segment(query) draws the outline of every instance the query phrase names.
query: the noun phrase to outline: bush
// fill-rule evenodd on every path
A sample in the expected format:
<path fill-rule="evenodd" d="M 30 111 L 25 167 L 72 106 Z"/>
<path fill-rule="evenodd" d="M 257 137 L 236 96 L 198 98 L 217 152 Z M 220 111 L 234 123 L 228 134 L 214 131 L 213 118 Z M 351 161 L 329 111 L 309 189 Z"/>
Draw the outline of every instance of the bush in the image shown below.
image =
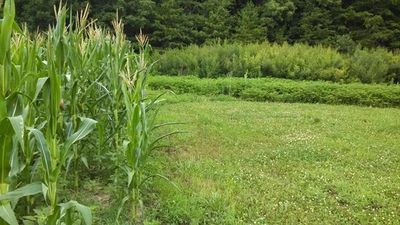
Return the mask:
<path fill-rule="evenodd" d="M 375 83 L 392 82 L 392 73 L 391 69 L 395 68 L 395 64 L 399 62 L 400 58 L 398 55 L 396 56 L 383 49 L 369 50 L 357 49 L 354 53 L 350 58 L 350 66 L 349 73 L 354 76 L 363 83 Z"/>
<path fill-rule="evenodd" d="M 268 43 L 254 44 L 224 44 L 205 45 L 201 47 L 193 45 L 183 49 L 175 49 L 167 50 L 162 54 L 157 53 L 153 56 L 160 61 L 156 66 L 156 70 L 159 74 L 166 75 L 191 75 L 195 74 L 199 77 L 204 78 L 211 78 L 232 76 L 233 77 L 248 77 L 252 78 L 267 77 L 273 77 L 300 80 L 319 80 L 339 82 L 346 82 L 381 83 L 396 82 L 398 79 L 398 74 L 395 66 L 400 60 L 400 56 L 383 49 L 370 50 L 357 48 L 350 55 L 346 54 L 341 54 L 337 50 L 320 46 L 310 46 L 302 44 L 272 44 Z"/>
<path fill-rule="evenodd" d="M 339 84 L 330 82 L 314 81 L 294 81 L 282 79 L 266 78 L 253 79 L 235 78 L 201 79 L 192 76 L 182 77 L 155 76 L 150 78 L 149 87 L 152 89 L 167 89 L 179 94 L 184 93 L 190 93 L 204 95 L 228 95 L 245 100 L 256 101 L 300 102 L 305 103 L 344 104 L 383 107 L 400 107 L 400 86 L 394 85 L 383 85 L 347 84 Z"/>

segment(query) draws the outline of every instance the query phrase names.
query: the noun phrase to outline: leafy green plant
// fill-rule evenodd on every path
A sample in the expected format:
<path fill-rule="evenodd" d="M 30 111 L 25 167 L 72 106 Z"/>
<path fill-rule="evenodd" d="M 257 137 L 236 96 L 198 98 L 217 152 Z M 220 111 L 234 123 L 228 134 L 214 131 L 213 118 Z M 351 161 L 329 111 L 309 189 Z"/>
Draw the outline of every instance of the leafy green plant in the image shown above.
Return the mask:
<path fill-rule="evenodd" d="M 62 218 L 66 217 L 65 221 L 68 225 L 73 223 L 71 215 L 71 208 L 74 207 L 80 212 L 86 224 L 91 224 L 91 214 L 88 208 L 74 201 L 60 204 L 58 198 L 58 191 L 59 179 L 69 157 L 73 152 L 72 148 L 73 144 L 86 137 L 95 127 L 96 121 L 88 118 L 80 118 L 79 127 L 74 131 L 70 129 L 64 132 L 66 135 L 60 137 L 58 133 L 62 128 L 60 122 L 63 118 L 60 105 L 62 102 L 62 78 L 67 73 L 67 69 L 65 61 L 68 51 L 68 47 L 65 35 L 66 19 L 66 8 L 60 5 L 57 15 L 57 24 L 55 28 L 49 30 L 46 46 L 47 60 L 45 65 L 47 77 L 42 78 L 43 94 L 47 109 L 46 118 L 46 128 L 45 135 L 38 129 L 30 128 L 30 132 L 34 135 L 37 143 L 37 147 L 40 152 L 44 173 L 42 188 L 44 197 L 49 207 L 45 221 L 48 224 L 55 224 L 60 223 Z"/>
<path fill-rule="evenodd" d="M 379 49 L 369 50 L 357 48 L 350 59 L 350 64 L 349 73 L 354 76 L 363 83 L 378 83 L 391 82 L 391 75 L 390 69 L 394 67 L 396 63 L 400 60 L 400 56 L 391 54 L 391 53 L 384 49 Z"/>
<path fill-rule="evenodd" d="M 332 81 L 342 83 L 356 82 L 371 83 L 384 83 L 391 82 L 393 75 L 389 70 L 399 61 L 399 55 L 383 49 L 363 49 L 357 48 L 349 54 L 339 52 L 335 49 L 321 46 L 310 46 L 303 44 L 296 44 L 290 45 L 286 43 L 280 44 L 267 43 L 253 44 L 224 43 L 218 44 L 200 46 L 192 45 L 182 49 L 170 49 L 160 53 L 156 53 L 153 57 L 160 60 L 155 67 L 156 72 L 161 75 L 195 75 L 201 78 L 211 78 L 231 76 L 238 77 L 242 77 L 245 75 L 250 78 L 267 77 L 273 77 L 300 80 L 317 80 Z"/>
<path fill-rule="evenodd" d="M 161 96 L 148 100 L 145 94 L 147 76 L 152 66 L 148 64 L 148 40 L 142 35 L 138 36 L 141 51 L 138 55 L 123 33 L 123 23 L 117 18 L 114 23 L 114 31 L 103 30 L 92 21 L 88 21 L 88 7 L 74 17 L 62 3 L 56 10 L 56 24 L 44 33 L 32 34 L 28 32 L 26 27 L 20 28 L 15 22 L 15 6 L 13 0 L 6 0 L 4 7 L 4 17 L 0 22 L 0 157 L 0 224 L 43 224 L 50 225 L 67 224 L 93 224 L 91 209 L 75 201 L 68 201 L 73 186 L 75 191 L 81 188 L 79 180 L 83 177 L 101 175 L 108 181 L 114 180 L 114 185 L 121 185 L 118 175 L 119 167 L 124 167 L 128 175 L 127 195 L 132 205 L 132 219 L 138 221 L 143 220 L 141 213 L 141 186 L 154 176 L 165 177 L 151 174 L 145 170 L 146 163 L 159 140 L 176 132 L 169 133 L 158 138 L 152 136 L 153 130 L 169 124 L 154 124 Z M 97 125 L 96 138 L 90 135 Z M 84 170 L 82 165 L 93 170 Z"/>
<path fill-rule="evenodd" d="M 0 224 L 9 224 L 14 225 L 18 224 L 17 219 L 13 210 L 16 201 L 20 198 L 38 193 L 38 189 L 36 184 L 28 184 L 20 189 L 14 190 L 14 182 L 18 173 L 22 172 L 24 165 L 19 165 L 19 151 L 25 147 L 24 138 L 25 131 L 24 118 L 24 108 L 26 112 L 25 102 L 20 91 L 21 82 L 20 75 L 16 69 L 18 65 L 12 64 L 11 43 L 11 38 L 14 31 L 20 30 L 14 22 L 15 14 L 15 6 L 13 0 L 7 0 L 4 5 L 4 16 L 0 23 L 0 115 L 0 205 Z"/>
<path fill-rule="evenodd" d="M 316 81 L 296 81 L 284 79 L 264 78 L 256 79 L 234 78 L 204 79 L 189 76 L 183 77 L 156 76 L 149 79 L 149 88 L 156 90 L 171 90 L 178 94 L 189 93 L 204 95 L 229 95 L 238 98 L 247 100 L 258 101 L 295 102 L 314 103 L 337 104 L 345 104 L 384 107 L 396 107 L 400 106 L 400 87 L 394 85 L 390 86 L 384 85 L 348 84 L 340 84 L 328 82 Z"/>
<path fill-rule="evenodd" d="M 40 36 L 34 41 L 30 41 L 27 32 L 20 29 L 14 21 L 15 13 L 14 0 L 6 0 L 4 7 L 4 17 L 1 21 L 0 37 L 1 41 L 0 103 L 1 149 L 2 155 L 1 162 L 0 197 L 1 201 L 0 224 L 19 224 L 18 220 L 26 213 L 31 213 L 32 200 L 28 197 L 42 192 L 49 206 L 46 212 L 46 218 L 43 222 L 50 224 L 59 224 L 63 217 L 65 223 L 72 224 L 72 207 L 78 210 L 86 224 L 91 224 L 91 214 L 88 208 L 74 201 L 63 204 L 59 204 L 57 197 L 57 189 L 58 181 L 65 166 L 66 160 L 71 153 L 71 146 L 89 134 L 93 129 L 96 121 L 86 118 L 81 118 L 79 126 L 75 132 L 67 132 L 65 136 L 59 137 L 58 133 L 61 127 L 62 114 L 60 107 L 62 92 L 62 77 L 66 73 L 65 58 L 68 47 L 65 40 L 65 29 L 66 11 L 65 7 L 58 9 L 58 19 L 56 28 L 49 31 L 45 50 L 47 54 L 46 61 L 38 61 L 39 53 L 38 45 L 46 43 L 41 41 Z M 35 123 L 40 119 L 35 114 L 40 113 L 37 105 L 39 96 L 42 92 L 47 108 L 47 119 L 35 128 Z M 33 181 L 33 175 L 36 169 L 32 164 L 39 153 L 44 171 L 43 183 Z M 15 216 L 14 210 L 19 199 L 27 196 L 25 212 L 18 212 L 19 217 Z M 46 126 L 45 135 L 39 130 Z M 28 221 L 34 219 L 33 217 L 24 217 Z M 20 33 L 12 35 L 14 30 Z M 39 67 L 42 71 L 38 72 Z M 37 222 L 40 222 L 39 216 Z"/>
<path fill-rule="evenodd" d="M 172 132 L 153 139 L 152 134 L 154 129 L 176 123 L 155 124 L 155 120 L 158 110 L 161 94 L 152 100 L 146 98 L 145 90 L 147 79 L 153 64 L 149 65 L 146 59 L 148 56 L 148 40 L 147 36 L 141 34 L 136 37 L 139 44 L 140 50 L 139 55 L 127 55 L 126 70 L 119 76 L 122 80 L 122 90 L 125 108 L 127 112 L 126 115 L 126 138 L 123 143 L 124 153 L 126 158 L 126 164 L 122 167 L 126 173 L 128 179 L 127 186 L 127 195 L 122 201 L 122 205 L 117 216 L 117 220 L 124 204 L 129 200 L 131 203 L 131 217 L 134 222 L 143 222 L 143 206 L 141 189 L 144 183 L 149 179 L 153 177 L 159 177 L 168 179 L 159 174 L 152 174 L 146 173 L 145 169 L 150 156 L 154 149 L 158 148 L 157 144 L 161 139 L 180 132 L 177 131 Z"/>

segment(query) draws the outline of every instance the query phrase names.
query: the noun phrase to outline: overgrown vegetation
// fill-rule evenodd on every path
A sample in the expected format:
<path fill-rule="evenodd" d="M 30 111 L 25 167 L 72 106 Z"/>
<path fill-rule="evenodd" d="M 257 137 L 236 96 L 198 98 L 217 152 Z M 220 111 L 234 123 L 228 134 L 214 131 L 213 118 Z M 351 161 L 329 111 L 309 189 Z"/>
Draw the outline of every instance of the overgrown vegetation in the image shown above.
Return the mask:
<path fill-rule="evenodd" d="M 88 20 L 88 8 L 67 20 L 68 11 L 66 7 L 61 5 L 56 10 L 56 23 L 46 33 L 30 34 L 26 28 L 21 29 L 15 21 L 15 9 L 14 0 L 5 0 L 3 9 L 4 15 L 0 23 L 0 185 L 0 224 L 40 224 L 53 225 L 92 224 L 92 214 L 90 208 L 74 200 L 68 201 L 70 190 L 79 190 L 83 185 L 79 182 L 83 176 L 100 176 L 106 182 L 113 180 L 119 191 L 115 199 L 124 203 L 129 200 L 130 206 L 128 210 L 122 204 L 119 214 L 129 215 L 123 221 L 143 222 L 143 216 L 138 216 L 138 209 L 141 204 L 141 186 L 154 175 L 145 170 L 146 163 L 159 140 L 167 135 L 157 138 L 152 136 L 152 128 L 163 126 L 154 124 L 159 98 L 152 100 L 143 96 L 150 67 L 147 61 L 147 37 L 141 34 L 137 37 L 140 47 L 140 53 L 135 53 L 131 44 L 126 40 L 121 22 L 117 19 L 114 23 L 114 31 L 110 32 L 100 29 L 95 23 Z M 112 222 L 118 222 L 118 215 L 114 215 Z M 88 168 L 96 168 L 90 172 Z M 126 185 L 126 192 L 122 191 Z"/>
<path fill-rule="evenodd" d="M 171 90 L 176 93 L 181 94 L 189 93 L 210 96 L 226 95 L 241 99 L 255 101 L 297 102 L 310 103 L 343 104 L 384 107 L 400 107 L 400 87 L 396 85 L 376 85 L 354 84 L 338 84 L 329 82 L 313 81 L 297 81 L 281 79 L 267 78 L 252 79 L 236 78 L 202 79 L 191 76 L 182 77 L 156 76 L 150 79 L 149 83 L 149 87 L 156 90 Z"/>
<path fill-rule="evenodd" d="M 205 45 L 201 47 L 193 45 L 183 49 L 172 49 L 164 51 L 161 54 L 157 54 L 153 57 L 160 60 L 156 67 L 159 74 L 166 75 L 196 75 L 203 78 L 234 76 L 232 77 L 247 77 L 251 78 L 260 77 L 272 77 L 302 80 L 321 80 L 341 82 L 384 83 L 400 83 L 400 55 L 392 53 L 384 49 L 376 49 L 370 50 L 366 49 L 356 48 L 352 54 L 341 54 L 337 50 L 320 46 L 316 46 L 312 47 L 304 44 L 296 44 L 292 45 L 286 44 L 271 44 L 267 43 L 257 44 L 224 44 Z"/>

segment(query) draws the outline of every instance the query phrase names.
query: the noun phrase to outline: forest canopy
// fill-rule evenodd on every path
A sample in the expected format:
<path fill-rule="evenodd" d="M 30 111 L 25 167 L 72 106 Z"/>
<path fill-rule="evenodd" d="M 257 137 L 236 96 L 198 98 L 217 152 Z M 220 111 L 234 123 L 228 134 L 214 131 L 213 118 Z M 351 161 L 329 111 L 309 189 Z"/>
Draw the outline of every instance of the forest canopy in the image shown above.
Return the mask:
<path fill-rule="evenodd" d="M 358 44 L 368 48 L 383 47 L 393 50 L 400 48 L 400 3 L 396 0 L 255 0 L 251 1 L 245 0 L 118 0 L 112 3 L 106 0 L 64 0 L 72 10 L 80 10 L 89 2 L 91 12 L 90 17 L 96 19 L 98 23 L 106 27 L 111 26 L 111 22 L 115 17 L 117 10 L 125 24 L 125 31 L 128 37 L 133 39 L 140 29 L 151 36 L 151 45 L 158 48 L 169 48 L 186 46 L 190 44 L 201 44 L 219 40 L 226 40 L 250 43 L 265 41 L 281 43 L 285 42 L 292 43 L 307 43 L 311 45 L 320 44 L 335 47 L 344 52 L 350 51 Z M 26 23 L 31 30 L 42 29 L 47 29 L 48 25 L 54 22 L 53 5 L 58 4 L 59 0 L 16 0 L 17 10 L 17 21 Z"/>

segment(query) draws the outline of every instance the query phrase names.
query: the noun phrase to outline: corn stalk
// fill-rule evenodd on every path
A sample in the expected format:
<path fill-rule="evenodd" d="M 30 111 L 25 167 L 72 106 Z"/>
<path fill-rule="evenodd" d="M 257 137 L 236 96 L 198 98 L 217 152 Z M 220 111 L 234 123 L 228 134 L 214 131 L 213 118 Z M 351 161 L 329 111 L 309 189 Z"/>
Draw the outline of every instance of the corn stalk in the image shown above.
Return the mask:
<path fill-rule="evenodd" d="M 127 177 L 127 195 L 123 200 L 117 216 L 117 222 L 122 211 L 124 204 L 129 201 L 131 202 L 130 213 L 133 223 L 143 223 L 143 204 L 141 194 L 143 184 L 152 177 L 158 177 L 168 180 L 167 178 L 159 174 L 150 174 L 145 170 L 147 162 L 153 150 L 158 148 L 157 143 L 164 138 L 180 132 L 176 131 L 162 135 L 163 136 L 153 139 L 153 130 L 168 125 L 177 124 L 175 123 L 155 124 L 155 119 L 159 109 L 158 103 L 162 101 L 160 98 L 163 94 L 160 95 L 151 100 L 146 97 L 145 91 L 147 78 L 154 63 L 148 65 L 147 58 L 149 45 L 148 44 L 148 37 L 141 33 L 136 37 L 140 49 L 139 54 L 130 54 L 126 55 L 126 65 L 123 72 L 120 76 L 122 80 L 122 89 L 124 106 L 126 110 L 126 138 L 123 143 L 123 146 L 126 162 L 122 167 L 126 173 Z"/>
<path fill-rule="evenodd" d="M 39 183 L 28 184 L 13 191 L 12 182 L 16 180 L 16 176 L 24 169 L 25 165 L 20 165 L 19 155 L 20 151 L 26 153 L 24 117 L 25 119 L 29 107 L 23 97 L 25 94 L 21 93 L 21 89 L 24 85 L 21 72 L 23 69 L 21 64 L 14 64 L 12 59 L 11 48 L 11 39 L 14 31 L 22 32 L 14 21 L 15 15 L 15 5 L 13 0 L 7 0 L 4 5 L 4 16 L 0 24 L 0 224 L 6 224 L 17 225 L 18 221 L 13 210 L 14 204 L 20 198 L 36 194 L 40 192 Z"/>
<path fill-rule="evenodd" d="M 47 54 L 47 60 L 46 65 L 47 73 L 47 77 L 43 78 L 45 83 L 43 92 L 47 110 L 47 123 L 45 137 L 39 129 L 29 129 L 35 137 L 38 143 L 37 145 L 41 155 L 44 170 L 43 189 L 43 193 L 47 202 L 50 207 L 50 212 L 47 219 L 47 224 L 58 224 L 64 216 L 68 214 L 70 209 L 74 207 L 80 212 L 86 224 L 91 224 L 91 214 L 89 209 L 73 201 L 66 203 L 60 204 L 58 200 L 58 185 L 61 173 L 65 167 L 68 158 L 73 152 L 73 144 L 79 141 L 88 135 L 95 127 L 96 121 L 88 118 L 80 118 L 80 127 L 74 132 L 61 132 L 66 133 L 66 137 L 59 136 L 58 131 L 64 129 L 63 124 L 63 114 L 60 106 L 62 103 L 62 79 L 68 71 L 66 64 L 66 56 L 68 53 L 68 43 L 65 36 L 66 18 L 66 8 L 60 6 L 57 13 L 57 24 L 55 28 L 49 30 L 46 48 Z"/>
<path fill-rule="evenodd" d="M 68 225 L 73 223 L 72 217 L 73 209 L 77 210 L 86 224 L 91 224 L 91 213 L 88 208 L 74 201 L 59 204 L 58 197 L 58 185 L 61 174 L 65 167 L 67 160 L 73 153 L 73 145 L 84 138 L 94 129 L 96 121 L 88 118 L 79 118 L 74 114 L 75 126 L 66 132 L 63 123 L 63 113 L 60 108 L 62 102 L 63 78 L 68 70 L 66 63 L 69 45 L 66 33 L 66 8 L 60 6 L 57 12 L 57 24 L 55 28 L 49 30 L 46 43 L 41 40 L 39 35 L 37 40 L 31 41 L 27 31 L 20 35 L 16 34 L 13 37 L 13 31 L 23 32 L 14 22 L 15 14 L 14 0 L 6 0 L 4 7 L 4 17 L 1 21 L 0 30 L 0 161 L 0 224 L 7 224 L 16 225 L 21 217 L 15 215 L 13 209 L 20 198 L 27 197 L 28 206 L 31 201 L 28 197 L 42 192 L 49 208 L 45 223 L 51 225 L 59 224 L 63 222 Z M 30 176 L 31 165 L 38 152 L 40 156 L 44 172 L 42 184 L 37 182 L 28 183 L 33 180 Z M 41 107 L 46 109 L 46 119 L 35 129 L 35 124 L 42 118 L 37 108 L 35 113 L 31 109 L 41 103 L 40 95 L 46 104 Z M 24 171 L 23 180 L 17 180 L 16 175 Z M 39 51 L 38 45 L 42 45 L 42 51 Z M 39 52 L 47 53 L 42 56 Z M 44 135 L 40 130 L 45 129 Z M 27 184 L 21 187 L 22 182 Z M 63 132 L 67 135 L 59 135 Z M 28 207 L 27 213 L 31 212 Z M 18 186 L 11 186 L 18 183 Z"/>

